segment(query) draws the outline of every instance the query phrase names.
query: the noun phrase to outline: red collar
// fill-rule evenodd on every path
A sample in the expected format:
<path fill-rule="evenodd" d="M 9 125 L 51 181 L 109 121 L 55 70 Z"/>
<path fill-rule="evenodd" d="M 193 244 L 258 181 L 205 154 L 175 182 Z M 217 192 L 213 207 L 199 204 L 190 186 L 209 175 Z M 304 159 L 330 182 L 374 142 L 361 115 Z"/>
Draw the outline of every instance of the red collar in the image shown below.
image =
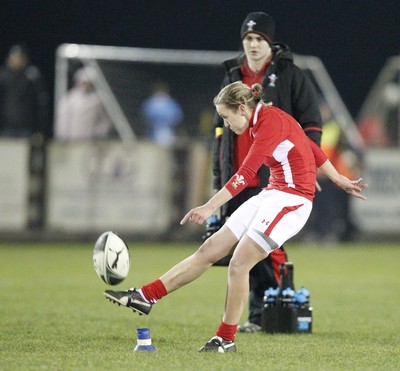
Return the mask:
<path fill-rule="evenodd" d="M 250 69 L 247 59 L 246 58 L 242 64 L 241 64 L 240 68 L 243 75 L 243 82 L 250 84 L 257 83 L 261 83 L 264 77 L 266 70 L 270 63 L 271 62 L 266 62 L 262 68 L 257 72 L 254 72 L 254 71 Z"/>

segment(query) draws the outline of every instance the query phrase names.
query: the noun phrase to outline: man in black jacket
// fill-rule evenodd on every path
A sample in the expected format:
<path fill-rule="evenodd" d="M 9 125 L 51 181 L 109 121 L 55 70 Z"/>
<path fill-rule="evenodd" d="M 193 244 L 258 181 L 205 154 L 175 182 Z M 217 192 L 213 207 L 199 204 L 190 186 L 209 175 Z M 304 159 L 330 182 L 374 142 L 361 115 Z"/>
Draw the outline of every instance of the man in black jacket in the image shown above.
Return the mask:
<path fill-rule="evenodd" d="M 254 12 L 248 14 L 241 27 L 241 36 L 243 44 L 244 53 L 234 59 L 225 61 L 226 72 L 222 87 L 239 80 L 250 86 L 255 83 L 259 83 L 263 85 L 265 92 L 264 100 L 282 109 L 294 117 L 300 124 L 307 135 L 320 146 L 322 122 L 318 104 L 317 92 L 311 81 L 304 72 L 293 63 L 293 57 L 287 45 L 273 42 L 275 30 L 275 22 L 271 16 L 262 12 Z M 213 185 L 215 190 L 219 190 L 230 178 L 238 168 L 246 156 L 251 144 L 250 135 L 245 134 L 237 136 L 230 130 L 224 130 L 224 122 L 217 114 L 214 119 L 215 133 L 213 164 Z M 279 266 L 288 260 L 283 247 L 276 250 L 267 258 L 256 265 L 250 272 L 250 292 L 248 321 L 238 328 L 238 332 L 256 332 L 261 330 L 261 317 L 264 291 L 270 287 L 276 287 L 280 284 Z M 251 197 L 259 193 L 261 189 L 268 184 L 269 169 L 265 167 L 260 170 L 258 175 L 249 186 L 221 210 L 221 220 L 223 221 L 228 217 L 244 202 Z M 223 266 L 226 260 L 219 263 Z"/>
<path fill-rule="evenodd" d="M 20 43 L 12 47 L 8 54 L 5 65 L 0 68 L 0 135 L 6 137 L 23 137 L 28 138 L 35 134 L 48 135 L 49 126 L 49 96 L 45 86 L 43 77 L 38 68 L 30 62 L 29 53 L 26 47 Z"/>

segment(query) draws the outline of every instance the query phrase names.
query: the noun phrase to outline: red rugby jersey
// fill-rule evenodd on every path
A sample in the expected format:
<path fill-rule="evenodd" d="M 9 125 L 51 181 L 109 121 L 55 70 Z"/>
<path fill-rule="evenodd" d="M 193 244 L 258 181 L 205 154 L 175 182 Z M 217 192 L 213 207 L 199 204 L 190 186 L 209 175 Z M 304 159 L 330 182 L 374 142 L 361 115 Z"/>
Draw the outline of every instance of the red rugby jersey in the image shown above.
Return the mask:
<path fill-rule="evenodd" d="M 251 146 L 252 141 L 249 134 L 249 129 L 247 129 L 244 135 L 237 135 L 233 138 L 235 138 L 233 170 L 236 172 L 240 167 L 244 160 Z M 240 67 L 242 75 L 242 82 L 250 87 L 254 84 L 257 83 L 261 84 L 265 76 L 266 69 L 269 67 L 270 61 L 264 64 L 264 66 L 257 72 L 255 72 L 249 67 L 247 58 Z M 248 187 L 260 187 L 260 180 L 258 176 L 255 176 L 248 185 Z"/>
<path fill-rule="evenodd" d="M 318 167 L 328 159 L 319 149 L 312 148 L 310 141 L 295 119 L 280 109 L 272 106 L 266 106 L 258 104 L 250 120 L 250 134 L 253 139 L 249 152 L 240 168 L 225 185 L 229 192 L 234 196 L 244 189 L 256 175 L 259 168 L 264 164 L 270 168 L 270 177 L 267 189 L 275 189 L 303 196 L 311 200 L 314 198 L 316 178 L 316 159 Z"/>

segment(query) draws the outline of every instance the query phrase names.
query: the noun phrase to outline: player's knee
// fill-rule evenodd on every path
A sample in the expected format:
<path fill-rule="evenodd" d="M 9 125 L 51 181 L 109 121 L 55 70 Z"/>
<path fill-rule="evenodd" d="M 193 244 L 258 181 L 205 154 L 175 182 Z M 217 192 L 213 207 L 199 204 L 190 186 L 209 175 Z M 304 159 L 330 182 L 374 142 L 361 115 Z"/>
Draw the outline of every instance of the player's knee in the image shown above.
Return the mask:
<path fill-rule="evenodd" d="M 218 260 L 217 258 L 218 252 L 218 247 L 213 244 L 212 237 L 211 237 L 204 241 L 203 243 L 198 249 L 195 254 L 197 258 L 207 263 L 211 264 Z"/>
<path fill-rule="evenodd" d="M 225 239 L 220 236 L 218 232 L 211 236 L 201 245 L 197 251 L 203 258 L 208 259 L 210 263 L 214 263 L 224 257 L 228 255 L 232 250 L 234 246 L 233 241 L 229 241 L 229 239 Z"/>
<path fill-rule="evenodd" d="M 247 275 L 250 269 L 250 267 L 241 259 L 236 258 L 234 255 L 230 261 L 228 271 L 229 269 L 229 274 L 231 277 L 240 276 L 245 274 Z"/>

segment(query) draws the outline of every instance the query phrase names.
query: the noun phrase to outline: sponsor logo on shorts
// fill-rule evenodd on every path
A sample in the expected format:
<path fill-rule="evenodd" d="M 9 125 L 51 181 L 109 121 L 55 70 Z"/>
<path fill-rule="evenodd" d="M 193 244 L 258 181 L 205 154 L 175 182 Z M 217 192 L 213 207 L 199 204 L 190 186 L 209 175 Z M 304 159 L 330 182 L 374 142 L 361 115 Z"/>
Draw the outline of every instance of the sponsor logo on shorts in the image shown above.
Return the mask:
<path fill-rule="evenodd" d="M 270 221 L 265 219 L 263 219 L 261 223 L 266 225 L 267 227 L 269 225 Z"/>

